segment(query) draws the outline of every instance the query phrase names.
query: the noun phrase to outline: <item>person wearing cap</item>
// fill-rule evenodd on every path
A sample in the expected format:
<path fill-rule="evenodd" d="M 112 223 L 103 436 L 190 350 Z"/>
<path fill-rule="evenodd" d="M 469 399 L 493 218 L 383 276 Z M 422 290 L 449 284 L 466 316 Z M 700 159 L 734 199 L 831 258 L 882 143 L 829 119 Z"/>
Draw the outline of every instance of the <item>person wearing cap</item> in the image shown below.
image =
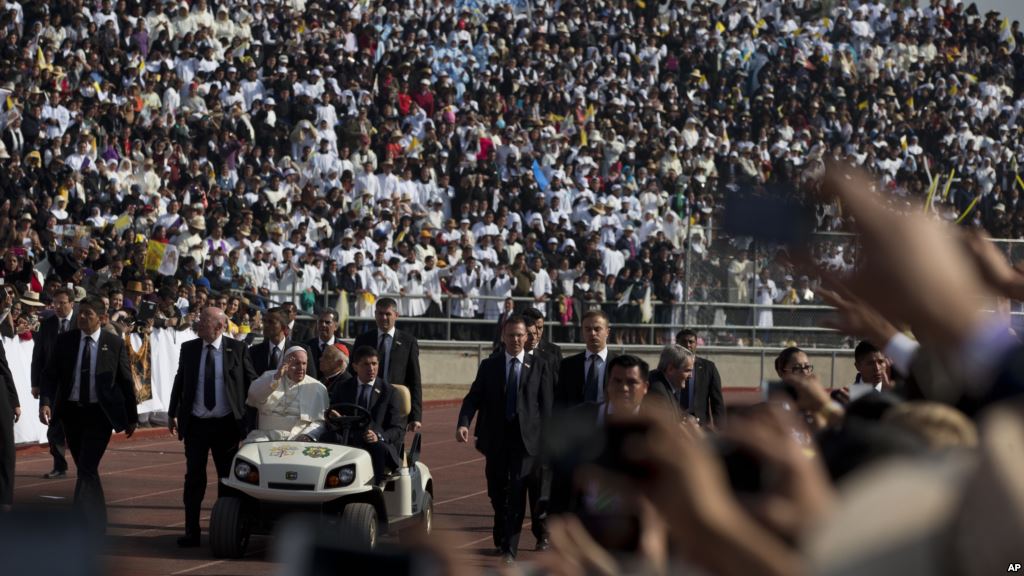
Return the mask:
<path fill-rule="evenodd" d="M 325 348 L 321 354 L 318 369 L 320 379 L 328 391 L 330 404 L 336 404 L 342 401 L 341 397 L 342 389 L 354 376 L 348 369 L 350 356 L 349 349 L 345 344 L 338 342 Z"/>

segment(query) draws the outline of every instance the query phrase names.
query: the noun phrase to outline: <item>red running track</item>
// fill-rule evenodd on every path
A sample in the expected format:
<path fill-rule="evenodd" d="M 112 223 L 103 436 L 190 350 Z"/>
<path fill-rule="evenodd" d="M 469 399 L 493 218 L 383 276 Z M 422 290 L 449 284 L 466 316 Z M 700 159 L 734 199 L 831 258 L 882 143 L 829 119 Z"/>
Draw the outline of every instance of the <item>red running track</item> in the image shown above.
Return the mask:
<path fill-rule="evenodd" d="M 106 453 L 100 469 L 108 507 L 109 534 L 108 573 L 116 576 L 193 575 L 217 575 L 240 574 L 255 576 L 275 573 L 275 567 L 268 552 L 270 537 L 254 537 L 246 557 L 239 560 L 214 560 L 210 554 L 205 529 L 216 494 L 215 481 L 210 481 L 203 510 L 203 547 L 185 550 L 177 548 L 175 539 L 182 534 L 184 522 L 182 495 L 185 466 L 183 445 L 164 430 L 142 430 L 132 440 L 116 434 Z M 421 459 L 432 471 L 435 489 L 435 536 L 465 556 L 465 562 L 479 566 L 496 567 L 499 559 L 491 555 L 491 511 L 485 488 L 483 457 L 468 444 L 459 444 L 453 439 L 459 404 L 455 401 L 437 403 L 425 408 Z M 34 447 L 18 453 L 16 475 L 15 504 L 69 506 L 74 490 L 74 466 L 66 479 L 44 480 L 41 475 L 49 471 L 52 461 L 44 447 Z M 536 554 L 527 516 L 521 540 L 520 559 L 527 560 Z M 729 391 L 729 402 L 744 403 L 757 400 L 755 391 Z M 216 476 L 211 459 L 207 476 L 213 480 Z"/>
<path fill-rule="evenodd" d="M 267 549 L 271 547 L 270 537 L 254 537 L 246 557 L 239 560 L 214 560 L 210 554 L 205 531 L 211 507 L 216 496 L 215 484 L 211 481 L 203 509 L 203 546 L 197 549 L 178 549 L 175 541 L 182 533 L 184 522 L 182 492 L 185 467 L 183 445 L 162 430 L 150 430 L 128 440 L 118 435 L 107 450 L 100 469 L 108 506 L 109 526 L 108 573 L 116 575 L 215 575 L 242 574 L 256 576 L 276 572 Z M 435 535 L 444 538 L 446 545 L 465 553 L 467 561 L 482 566 L 497 566 L 498 559 L 486 554 L 491 548 L 491 510 L 486 495 L 482 456 L 469 445 L 457 443 L 453 436 L 459 406 L 443 405 L 425 408 L 422 460 L 431 469 L 435 488 Z M 43 449 L 19 451 L 16 472 L 15 504 L 69 506 L 75 484 L 73 463 L 67 479 L 43 480 L 42 475 L 50 469 L 53 460 Z M 535 543 L 527 525 L 522 536 L 522 559 L 530 559 Z M 207 477 L 216 477 L 211 460 Z"/>

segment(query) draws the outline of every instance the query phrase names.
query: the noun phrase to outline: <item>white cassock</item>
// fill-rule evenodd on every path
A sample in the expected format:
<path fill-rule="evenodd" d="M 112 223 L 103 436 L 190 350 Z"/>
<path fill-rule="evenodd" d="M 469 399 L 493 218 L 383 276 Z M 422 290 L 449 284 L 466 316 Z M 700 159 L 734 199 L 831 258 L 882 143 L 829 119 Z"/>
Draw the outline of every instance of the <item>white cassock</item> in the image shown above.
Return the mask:
<path fill-rule="evenodd" d="M 305 375 L 301 382 L 294 382 L 286 376 L 276 379 L 276 370 L 269 370 L 252 382 L 247 399 L 247 405 L 257 408 L 259 413 L 258 428 L 249 433 L 243 443 L 266 441 L 291 440 L 303 434 L 309 434 L 323 428 L 324 416 L 329 404 L 328 393 L 324 385 L 314 378 Z"/>

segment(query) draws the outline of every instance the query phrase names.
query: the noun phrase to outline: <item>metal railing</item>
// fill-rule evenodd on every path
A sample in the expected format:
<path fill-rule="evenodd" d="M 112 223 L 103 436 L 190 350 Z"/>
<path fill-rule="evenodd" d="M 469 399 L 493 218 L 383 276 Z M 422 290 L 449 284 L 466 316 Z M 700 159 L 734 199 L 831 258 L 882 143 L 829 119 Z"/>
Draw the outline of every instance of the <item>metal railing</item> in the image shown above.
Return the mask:
<path fill-rule="evenodd" d="M 653 314 L 650 322 L 641 322 L 634 308 L 620 307 L 617 302 L 592 302 L 573 299 L 574 318 L 565 325 L 551 311 L 554 300 L 546 302 L 548 338 L 559 343 L 576 343 L 580 318 L 586 309 L 601 308 L 611 317 L 613 328 L 612 339 L 618 344 L 655 344 L 671 342 L 676 331 L 685 328 L 697 330 L 707 345 L 728 347 L 793 346 L 821 349 L 848 349 L 857 344 L 853 338 L 823 327 L 822 322 L 835 312 L 831 307 L 818 304 L 757 304 L 754 279 L 763 267 L 778 271 L 777 257 L 782 248 L 742 238 L 730 238 L 714 228 L 707 230 L 708 241 L 702 253 L 688 249 L 679 254 L 686 272 L 683 278 L 683 301 L 670 304 L 652 300 Z M 491 341 L 496 327 L 496 316 L 491 313 L 469 318 L 454 316 L 452 302 L 466 297 L 439 294 L 441 314 L 417 318 L 402 313 L 398 322 L 424 340 Z M 859 248 L 857 236 L 845 233 L 825 232 L 815 234 L 810 243 L 810 251 L 816 255 L 834 254 L 850 263 Z M 372 307 L 368 315 L 358 316 L 353 296 L 349 300 L 350 310 L 340 315 L 347 320 L 341 328 L 345 337 L 352 337 L 372 325 Z M 310 314 L 322 309 L 337 309 L 340 292 L 316 294 L 314 309 L 299 316 L 297 321 L 308 322 L 315 318 Z M 1024 261 L 1024 240 L 992 240 L 1012 262 Z M 274 304 L 290 301 L 300 305 L 302 295 L 293 284 L 291 291 L 270 292 L 270 302 Z M 1015 302 L 1011 312 L 1013 327 L 1024 330 L 1024 305 Z M 484 306 L 505 300 L 503 296 L 478 295 L 469 298 Z M 749 264 L 730 265 L 732 256 L 744 251 L 750 254 Z M 533 297 L 514 297 L 517 311 L 534 304 Z M 402 308 L 407 297 L 400 294 L 381 294 L 394 298 Z M 785 282 L 774 273 L 777 290 L 785 290 Z M 799 286 L 799 277 L 793 284 Z"/>

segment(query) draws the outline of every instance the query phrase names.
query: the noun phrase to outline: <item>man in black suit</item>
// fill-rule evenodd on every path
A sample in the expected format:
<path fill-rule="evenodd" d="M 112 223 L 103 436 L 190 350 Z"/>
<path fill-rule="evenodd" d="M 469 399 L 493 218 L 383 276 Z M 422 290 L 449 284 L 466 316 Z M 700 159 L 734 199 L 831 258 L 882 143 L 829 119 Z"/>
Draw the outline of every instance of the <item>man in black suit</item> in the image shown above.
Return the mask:
<path fill-rule="evenodd" d="M 527 488 L 531 514 L 531 530 L 536 538 L 538 551 L 549 550 L 550 546 L 547 527 L 548 504 L 551 478 L 550 470 L 547 466 L 541 465 L 536 467 L 535 473 L 528 483 Z M 521 313 L 527 326 L 527 343 L 525 347 L 528 357 L 548 365 L 546 372 L 552 382 L 544 384 L 553 391 L 557 383 L 557 375 L 561 360 L 561 349 L 554 345 L 554 353 L 550 353 L 542 347 L 543 321 L 543 314 L 535 308 L 529 307 Z M 499 355 L 504 351 L 502 346 L 495 354 Z"/>
<path fill-rule="evenodd" d="M 14 425 L 20 418 L 22 412 L 13 377 L 10 371 L 3 345 L 0 343 L 0 379 L 4 380 L 0 388 L 0 513 L 10 510 L 13 500 L 13 493 L 15 477 L 15 452 Z"/>
<path fill-rule="evenodd" d="M 411 411 L 408 420 L 408 430 L 415 432 L 421 428 L 422 418 L 422 393 L 418 343 L 415 337 L 405 331 L 396 329 L 395 324 L 399 316 L 397 302 L 391 298 L 382 298 L 376 302 L 375 311 L 376 329 L 360 334 L 354 342 L 353 349 L 357 349 L 363 346 L 370 346 L 379 352 L 381 378 L 389 383 L 406 385 L 410 392 L 412 403 Z"/>
<path fill-rule="evenodd" d="M 326 309 L 319 313 L 317 320 L 317 335 L 307 340 L 303 343 L 312 354 L 310 363 L 314 369 L 311 375 L 323 381 L 320 375 L 319 367 L 322 354 L 325 349 L 334 345 L 337 341 L 336 336 L 336 332 L 338 328 L 338 321 L 336 311 L 330 309 Z"/>
<path fill-rule="evenodd" d="M 583 316 L 582 329 L 586 347 L 584 352 L 565 358 L 561 363 L 558 377 L 556 381 L 556 408 L 567 409 L 585 402 L 600 402 L 604 400 L 604 385 L 607 374 L 606 365 L 616 355 L 607 349 L 607 343 L 610 332 L 610 326 L 607 314 L 600 310 L 590 310 Z"/>
<path fill-rule="evenodd" d="M 287 325 L 291 339 L 298 343 L 306 341 L 313 337 L 313 331 L 304 323 L 299 323 L 296 321 L 298 310 L 296 306 L 293 302 L 286 302 L 281 305 L 282 311 L 287 315 Z"/>
<path fill-rule="evenodd" d="M 689 385 L 694 370 L 695 356 L 690 350 L 677 344 L 669 344 L 664 347 L 659 358 L 658 368 L 650 372 L 649 379 L 649 394 L 646 399 L 647 403 L 663 402 L 671 406 L 680 419 L 687 415 L 692 415 L 691 408 L 702 403 L 707 405 L 707 389 L 700 390 Z"/>
<path fill-rule="evenodd" d="M 55 344 L 59 335 L 77 328 L 77 322 L 74 313 L 73 293 L 65 287 L 55 290 L 52 299 L 54 314 L 41 322 L 40 327 L 34 336 L 34 345 L 31 366 L 31 383 L 33 397 L 39 398 L 42 392 L 43 373 L 53 357 Z M 66 476 L 68 465 L 65 454 L 66 442 L 64 431 L 59 419 L 51 419 L 47 431 L 47 437 L 50 453 L 53 458 L 53 467 L 49 473 L 44 474 L 44 478 L 52 479 Z"/>
<path fill-rule="evenodd" d="M 99 298 L 88 298 L 80 303 L 76 330 L 70 330 L 58 336 L 50 362 L 44 371 L 40 400 L 40 417 L 46 423 L 52 418 L 62 420 L 69 448 L 76 465 L 78 476 L 75 489 L 75 506 L 84 512 L 89 520 L 95 520 L 100 533 L 105 532 L 106 522 L 105 500 L 98 469 L 111 436 L 111 430 L 123 431 L 130 439 L 137 425 L 137 402 L 125 342 L 114 334 L 103 329 L 108 320 L 106 305 Z"/>
<path fill-rule="evenodd" d="M 357 404 L 370 412 L 371 422 L 364 434 L 358 438 L 348 437 L 348 444 L 365 450 L 370 454 L 374 469 L 375 484 L 382 485 L 389 471 L 398 467 L 401 463 L 399 450 L 404 438 L 405 424 L 402 420 L 398 398 L 390 384 L 378 377 L 380 367 L 378 352 L 371 346 L 356 347 L 352 357 L 352 363 L 356 376 L 339 384 L 336 403 Z M 330 414 L 335 416 L 339 415 L 337 406 L 332 406 Z"/>
<path fill-rule="evenodd" d="M 528 482 L 534 475 L 541 446 L 541 433 L 552 412 L 553 396 L 547 363 L 529 359 L 525 349 L 527 338 L 526 321 L 520 316 L 513 316 L 506 322 L 503 336 L 504 352 L 487 358 L 482 362 L 469 392 L 464 398 L 459 416 L 456 437 L 458 442 L 468 442 L 473 418 L 477 417 L 475 433 L 477 449 L 484 454 L 488 493 L 494 512 L 493 539 L 506 564 L 512 564 L 516 556 L 525 512 Z"/>
<path fill-rule="evenodd" d="M 625 354 L 616 356 L 609 361 L 607 367 L 608 375 L 604 384 L 603 400 L 599 402 L 587 402 L 574 406 L 559 416 L 557 425 L 561 428 L 545 432 L 555 434 L 568 434 L 582 441 L 582 445 L 574 446 L 573 450 L 586 450 L 590 443 L 600 435 L 609 417 L 637 414 L 649 396 L 649 366 L 644 360 L 634 355 Z M 561 469 L 556 463 L 551 485 L 550 512 L 559 514 L 575 512 L 578 502 L 574 497 L 573 469 Z"/>
<path fill-rule="evenodd" d="M 493 350 L 499 350 L 502 346 L 502 338 L 504 325 L 507 319 L 515 313 L 515 304 L 513 298 L 509 297 L 503 301 L 503 309 L 497 320 L 495 331 L 492 342 Z"/>
<path fill-rule="evenodd" d="M 537 331 L 535 348 L 541 350 L 554 359 L 556 363 L 556 367 L 561 365 L 563 358 L 561 347 L 554 343 L 545 339 L 544 321 L 545 322 L 543 313 L 535 308 L 531 307 L 523 311 L 523 315 L 528 322 L 532 322 Z"/>
<path fill-rule="evenodd" d="M 679 332 L 676 337 L 676 343 L 688 349 L 696 358 L 693 372 L 687 385 L 694 391 L 693 397 L 694 401 L 690 407 L 689 412 L 695 416 L 701 426 L 711 427 L 720 426 L 724 423 L 725 405 L 722 390 L 721 378 L 715 364 L 711 361 L 697 356 L 698 343 L 697 334 L 693 330 L 685 329 Z"/>
<path fill-rule="evenodd" d="M 248 351 L 252 366 L 258 376 L 269 370 L 276 370 L 280 365 L 286 351 L 293 346 L 304 346 L 298 341 L 291 339 L 286 313 L 282 310 L 271 310 L 263 317 L 263 329 L 264 341 L 249 348 Z M 315 377 L 315 368 L 312 363 L 307 362 L 307 372 L 309 376 Z M 307 350 L 308 357 L 312 354 Z"/>
<path fill-rule="evenodd" d="M 8 127 L 3 132 L 2 140 L 9 154 L 13 157 L 23 157 L 26 150 L 26 140 L 21 128 L 21 119 L 20 115 L 14 115 L 8 123 Z"/>
<path fill-rule="evenodd" d="M 198 337 L 181 345 L 178 369 L 174 380 L 168 413 L 170 431 L 185 443 L 186 471 L 183 500 L 185 508 L 185 535 L 177 540 L 180 547 L 197 547 L 200 542 L 200 510 L 206 489 L 208 455 L 212 452 L 218 478 L 228 477 L 232 460 L 242 436 L 246 408 L 245 404 L 250 383 L 257 377 L 243 343 L 223 336 L 228 324 L 228 318 L 220 308 L 209 307 L 202 310 L 196 329 Z"/>

